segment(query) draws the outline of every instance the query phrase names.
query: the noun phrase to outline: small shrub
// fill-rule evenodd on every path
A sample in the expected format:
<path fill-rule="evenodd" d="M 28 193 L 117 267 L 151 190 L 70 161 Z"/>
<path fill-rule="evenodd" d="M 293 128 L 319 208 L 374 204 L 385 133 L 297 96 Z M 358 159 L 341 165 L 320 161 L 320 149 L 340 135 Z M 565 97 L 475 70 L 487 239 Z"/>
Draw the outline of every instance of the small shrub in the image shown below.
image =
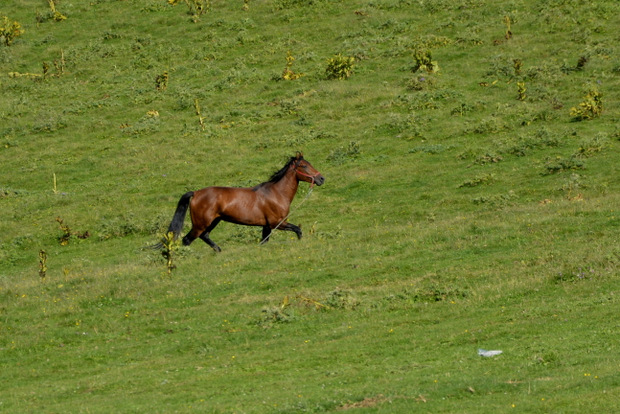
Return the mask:
<path fill-rule="evenodd" d="M 352 310 L 359 306 L 360 302 L 348 291 L 344 290 L 336 289 L 328 295 L 325 304 L 329 307 L 333 309 L 343 309 Z"/>
<path fill-rule="evenodd" d="M 332 240 L 339 239 L 343 238 L 343 230 L 341 225 L 337 225 L 336 227 L 330 226 L 330 230 L 321 230 L 317 231 L 315 226 L 316 222 L 315 223 L 310 230 L 310 234 L 314 234 L 317 239 L 322 240 Z"/>
<path fill-rule="evenodd" d="M 295 80 L 305 75 L 302 73 L 295 73 L 291 68 L 295 59 L 292 55 L 290 51 L 288 53 L 287 51 L 286 62 L 286 66 L 281 76 L 282 79 L 287 80 Z"/>
<path fill-rule="evenodd" d="M 257 321 L 257 325 L 267 328 L 274 324 L 283 323 L 288 323 L 296 319 L 292 313 L 287 313 L 284 308 L 278 307 L 272 307 L 268 308 L 263 308 L 261 316 Z"/>
<path fill-rule="evenodd" d="M 211 7 L 211 0 L 184 0 L 184 1 L 188 7 L 188 12 L 192 17 L 192 22 L 197 22 L 202 14 L 209 11 Z M 180 2 L 180 0 L 168 0 L 168 4 L 174 6 Z"/>
<path fill-rule="evenodd" d="M 522 67 L 522 63 L 521 59 L 514 59 L 513 61 L 513 65 L 515 76 L 520 76 L 521 74 Z"/>
<path fill-rule="evenodd" d="M 327 65 L 326 71 L 325 71 L 327 79 L 334 79 L 345 80 L 349 78 L 352 74 L 353 68 L 355 61 L 355 57 L 349 57 L 339 54 L 328 60 Z"/>
<path fill-rule="evenodd" d="M 345 163 L 349 160 L 354 159 L 358 157 L 360 153 L 360 148 L 359 143 L 355 141 L 351 141 L 347 147 L 342 147 L 332 151 L 328 156 L 327 159 L 329 161 L 333 164 L 338 165 Z"/>
<path fill-rule="evenodd" d="M 25 32 L 22 28 L 20 23 L 16 21 L 12 21 L 4 15 L 0 21 L 0 37 L 3 41 L 6 46 L 10 46 L 16 37 L 21 36 Z"/>
<path fill-rule="evenodd" d="M 603 108 L 602 95 L 598 90 L 593 89 L 588 92 L 584 98 L 584 101 L 580 103 L 578 107 L 571 107 L 570 114 L 573 119 L 577 121 L 589 120 L 600 116 L 602 112 Z"/>
<path fill-rule="evenodd" d="M 549 175 L 561 172 L 573 170 L 580 170 L 585 169 L 585 165 L 583 161 L 580 160 L 573 156 L 567 158 L 559 157 L 559 156 L 552 160 L 548 160 L 545 165 L 546 172 L 545 175 Z"/>
<path fill-rule="evenodd" d="M 174 261 L 176 254 L 175 254 L 179 247 L 179 241 L 175 240 L 175 236 L 173 232 L 168 232 L 162 236 L 162 256 L 166 262 L 167 273 L 169 277 L 172 271 L 176 268 Z"/>
<path fill-rule="evenodd" d="M 39 253 L 39 275 L 42 280 L 45 279 L 47 270 L 47 258 L 48 256 L 45 250 L 40 250 Z"/>
<path fill-rule="evenodd" d="M 472 112 L 476 109 L 474 106 L 468 103 L 460 103 L 459 105 L 453 108 L 449 113 L 453 116 L 463 116 Z"/>
<path fill-rule="evenodd" d="M 407 89 L 414 91 L 419 91 L 431 89 L 435 84 L 435 79 L 427 76 L 417 76 L 407 82 Z"/>
<path fill-rule="evenodd" d="M 503 157 L 500 155 L 493 153 L 488 152 L 484 154 L 476 157 L 474 161 L 475 164 L 481 165 L 485 165 L 491 163 L 497 163 L 502 161 Z"/>
<path fill-rule="evenodd" d="M 581 56 L 578 60 L 576 67 L 576 70 L 580 71 L 584 69 L 585 66 L 588 61 L 589 60 L 587 56 Z"/>
<path fill-rule="evenodd" d="M 48 2 L 50 9 L 50 17 L 57 22 L 62 21 L 67 19 L 67 17 L 58 11 L 57 12 L 55 1 L 58 1 L 56 0 L 48 0 Z"/>
<path fill-rule="evenodd" d="M 167 88 L 168 84 L 169 76 L 167 71 L 164 71 L 163 73 L 157 76 L 155 80 L 156 88 L 158 90 L 164 90 Z"/>
<path fill-rule="evenodd" d="M 264 328 L 271 328 L 274 324 L 289 323 L 295 319 L 294 313 L 292 309 L 290 309 L 291 302 L 288 296 L 286 296 L 279 306 L 266 307 L 262 309 L 261 316 L 257 319 L 256 324 Z"/>
<path fill-rule="evenodd" d="M 158 131 L 160 127 L 160 119 L 158 111 L 148 111 L 136 124 L 132 125 L 127 125 L 123 126 L 123 133 L 129 135 L 135 135 L 135 136 L 148 134 L 153 133 Z"/>
<path fill-rule="evenodd" d="M 70 241 L 73 237 L 80 239 L 86 239 L 90 237 L 90 233 L 88 231 L 82 232 L 75 232 L 71 230 L 71 229 L 64 221 L 61 217 L 56 217 L 56 220 L 59 224 L 60 228 L 63 233 L 63 235 L 59 237 L 59 243 L 63 246 L 68 245 Z"/>
<path fill-rule="evenodd" d="M 476 125 L 468 129 L 467 132 L 471 133 L 480 134 L 494 134 L 500 132 L 506 128 L 504 121 L 496 117 L 492 117 L 483 119 Z"/>
<path fill-rule="evenodd" d="M 410 149 L 408 152 L 411 153 L 418 153 L 420 152 L 433 155 L 438 154 L 445 151 L 447 149 L 453 147 L 445 147 L 444 145 L 440 144 L 423 144 Z"/>
<path fill-rule="evenodd" d="M 439 67 L 436 61 L 433 61 L 430 49 L 425 51 L 417 50 L 414 53 L 414 59 L 415 61 L 411 71 L 416 72 L 421 69 L 425 70 L 429 73 L 435 73 L 439 71 Z"/>
<path fill-rule="evenodd" d="M 286 10 L 294 8 L 299 8 L 316 6 L 321 4 L 327 2 L 327 0 L 278 0 L 274 2 L 273 8 L 276 10 Z"/>
<path fill-rule="evenodd" d="M 508 40 L 512 38 L 513 36 L 513 34 L 511 30 L 511 24 L 513 21 L 510 16 L 506 15 L 505 17 L 504 15 L 503 21 L 506 26 L 505 39 Z"/>
<path fill-rule="evenodd" d="M 496 55 L 491 57 L 490 62 L 490 67 L 484 76 L 497 78 L 498 77 L 505 77 L 512 78 L 514 74 L 514 62 L 502 55 Z"/>
<path fill-rule="evenodd" d="M 0 198 L 11 197 L 19 195 L 24 193 L 23 191 L 17 190 L 7 187 L 0 187 Z"/>
<path fill-rule="evenodd" d="M 61 116 L 57 114 L 51 114 L 49 115 L 42 115 L 36 122 L 31 129 L 33 133 L 52 133 L 65 128 L 68 126 L 66 120 Z"/>
<path fill-rule="evenodd" d="M 490 196 L 485 196 L 477 197 L 472 199 L 473 204 L 478 205 L 485 205 L 491 208 L 503 208 L 508 206 L 512 204 L 512 200 L 516 199 L 517 196 L 512 190 L 505 194 L 501 194 Z"/>
<path fill-rule="evenodd" d="M 481 38 L 478 30 L 469 28 L 459 32 L 459 33 L 455 39 L 455 42 L 462 45 L 472 45 L 476 46 L 484 44 L 484 40 Z"/>
<path fill-rule="evenodd" d="M 467 292 L 457 288 L 436 285 L 434 284 L 427 287 L 416 289 L 416 290 L 412 297 L 413 301 L 416 302 L 428 303 L 439 302 L 449 300 L 453 300 L 468 297 Z"/>
<path fill-rule="evenodd" d="M 559 272 L 553 277 L 553 281 L 557 283 L 566 282 L 577 282 L 581 281 L 595 278 L 599 275 L 597 271 L 592 267 L 588 268 L 578 267 L 569 267 Z"/>
<path fill-rule="evenodd" d="M 477 177 L 470 180 L 467 180 L 462 183 L 457 188 L 474 187 L 484 184 L 491 184 L 494 180 L 495 182 L 495 178 L 493 174 L 488 174 L 486 175 Z"/>
<path fill-rule="evenodd" d="M 518 94 L 518 95 L 517 99 L 520 101 L 525 101 L 526 95 L 526 90 L 525 83 L 523 82 L 517 82 Z"/>
<path fill-rule="evenodd" d="M 575 157 L 586 158 L 590 157 L 600 152 L 604 149 L 607 139 L 605 135 L 599 134 L 592 138 L 586 140 L 582 142 L 577 150 L 574 155 Z"/>
<path fill-rule="evenodd" d="M 555 351 L 549 351 L 542 354 L 543 355 L 536 356 L 536 362 L 541 365 L 545 366 L 554 365 L 558 365 L 561 363 L 561 359 Z"/>
<path fill-rule="evenodd" d="M 567 198 L 572 198 L 573 194 L 577 191 L 588 188 L 588 186 L 583 180 L 583 176 L 579 175 L 580 174 L 573 173 L 565 182 L 561 187 L 560 191 L 567 193 Z"/>

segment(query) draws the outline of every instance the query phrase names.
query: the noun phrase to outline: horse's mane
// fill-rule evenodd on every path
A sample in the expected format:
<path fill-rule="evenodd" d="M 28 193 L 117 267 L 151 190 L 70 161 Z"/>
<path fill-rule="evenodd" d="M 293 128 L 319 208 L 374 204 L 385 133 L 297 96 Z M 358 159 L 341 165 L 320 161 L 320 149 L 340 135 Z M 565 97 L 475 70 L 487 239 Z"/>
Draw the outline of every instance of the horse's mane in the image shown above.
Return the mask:
<path fill-rule="evenodd" d="M 297 157 L 293 156 L 292 156 L 284 166 L 279 170 L 272 174 L 268 181 L 268 182 L 272 183 L 276 183 L 282 179 L 286 174 L 291 164 L 293 164 L 297 159 Z"/>
<path fill-rule="evenodd" d="M 303 159 L 302 155 L 294 156 L 290 157 L 286 164 L 279 170 L 272 174 L 268 181 L 262 183 L 254 187 L 256 189 L 268 183 L 276 183 L 280 181 L 286 174 L 290 166 L 297 161 Z"/>

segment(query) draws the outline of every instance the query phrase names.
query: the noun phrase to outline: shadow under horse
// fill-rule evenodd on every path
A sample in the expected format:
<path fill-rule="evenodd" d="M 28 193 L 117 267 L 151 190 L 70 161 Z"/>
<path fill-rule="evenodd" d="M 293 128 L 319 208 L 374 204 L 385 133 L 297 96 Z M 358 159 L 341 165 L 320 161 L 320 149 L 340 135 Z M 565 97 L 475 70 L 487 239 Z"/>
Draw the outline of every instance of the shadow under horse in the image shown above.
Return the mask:
<path fill-rule="evenodd" d="M 297 153 L 278 171 L 273 174 L 268 181 L 249 188 L 242 188 L 213 186 L 185 193 L 179 201 L 168 231 L 173 233 L 175 240 L 180 235 L 188 208 L 189 208 L 193 228 L 183 238 L 183 245 L 190 245 L 196 238 L 200 238 L 217 252 L 221 251 L 220 247 L 210 239 L 210 233 L 222 220 L 237 224 L 262 227 L 262 242 L 266 242 L 275 229 L 295 232 L 299 239 L 303 236 L 300 227 L 287 222 L 291 203 L 296 194 L 300 180 L 320 186 L 325 182 L 325 178 L 306 160 L 301 153 Z"/>

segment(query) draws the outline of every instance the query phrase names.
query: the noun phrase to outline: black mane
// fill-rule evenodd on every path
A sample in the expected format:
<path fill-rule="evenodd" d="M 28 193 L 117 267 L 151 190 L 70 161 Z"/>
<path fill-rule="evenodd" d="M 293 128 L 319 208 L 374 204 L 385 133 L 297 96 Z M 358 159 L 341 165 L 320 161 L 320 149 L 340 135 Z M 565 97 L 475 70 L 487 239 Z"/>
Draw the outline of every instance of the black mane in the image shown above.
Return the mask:
<path fill-rule="evenodd" d="M 292 156 L 283 167 L 279 170 L 273 173 L 267 182 L 264 182 L 254 187 L 255 190 L 262 186 L 268 183 L 276 183 L 280 181 L 286 174 L 290 166 L 294 163 L 303 159 L 303 155 L 298 158 L 298 156 Z"/>
<path fill-rule="evenodd" d="M 272 175 L 269 179 L 268 182 L 272 183 L 276 183 L 282 179 L 285 175 L 289 168 L 297 159 L 294 155 L 288 161 L 281 169 L 274 173 Z"/>

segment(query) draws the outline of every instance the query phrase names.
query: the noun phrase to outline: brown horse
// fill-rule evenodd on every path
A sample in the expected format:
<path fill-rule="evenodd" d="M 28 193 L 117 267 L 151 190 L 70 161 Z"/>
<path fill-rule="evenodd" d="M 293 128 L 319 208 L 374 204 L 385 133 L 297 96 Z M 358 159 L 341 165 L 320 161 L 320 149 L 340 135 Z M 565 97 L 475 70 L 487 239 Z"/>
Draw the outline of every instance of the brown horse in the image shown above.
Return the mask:
<path fill-rule="evenodd" d="M 286 165 L 272 175 L 268 181 L 251 188 L 209 187 L 193 192 L 188 192 L 182 196 L 179 202 L 168 231 L 173 233 L 175 240 L 180 235 L 187 210 L 189 206 L 192 223 L 192 229 L 183 239 L 183 245 L 189 245 L 198 237 L 217 251 L 221 251 L 220 247 L 209 238 L 210 232 L 222 221 L 251 226 L 262 226 L 263 242 L 267 241 L 274 229 L 286 230 L 295 232 L 299 239 L 303 235 L 299 227 L 286 221 L 291 203 L 297 191 L 300 180 L 321 186 L 326 179 L 299 153 L 290 158 Z"/>

